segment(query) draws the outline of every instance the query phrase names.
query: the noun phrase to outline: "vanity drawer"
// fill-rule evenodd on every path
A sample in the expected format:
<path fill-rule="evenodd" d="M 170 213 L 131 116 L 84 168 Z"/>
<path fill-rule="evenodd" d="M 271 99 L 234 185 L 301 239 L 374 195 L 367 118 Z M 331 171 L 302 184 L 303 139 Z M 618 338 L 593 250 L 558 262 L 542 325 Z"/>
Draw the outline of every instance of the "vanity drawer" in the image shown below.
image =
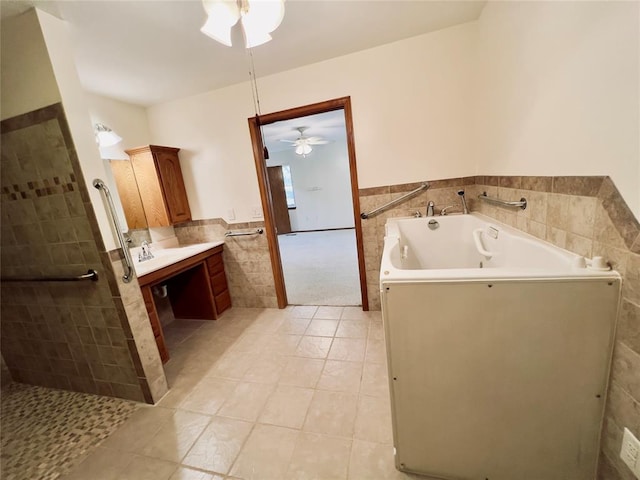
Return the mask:
<path fill-rule="evenodd" d="M 224 271 L 224 266 L 223 262 L 222 253 L 218 253 L 207 258 L 207 265 L 210 277 L 216 274 Z"/>
<path fill-rule="evenodd" d="M 220 314 L 227 309 L 231 307 L 231 300 L 230 295 L 228 289 L 219 294 L 215 296 L 215 300 L 216 310 L 218 314 Z"/>
<path fill-rule="evenodd" d="M 212 276 L 211 277 L 211 284 L 214 296 L 216 296 L 228 289 L 227 282 L 224 270 Z"/>

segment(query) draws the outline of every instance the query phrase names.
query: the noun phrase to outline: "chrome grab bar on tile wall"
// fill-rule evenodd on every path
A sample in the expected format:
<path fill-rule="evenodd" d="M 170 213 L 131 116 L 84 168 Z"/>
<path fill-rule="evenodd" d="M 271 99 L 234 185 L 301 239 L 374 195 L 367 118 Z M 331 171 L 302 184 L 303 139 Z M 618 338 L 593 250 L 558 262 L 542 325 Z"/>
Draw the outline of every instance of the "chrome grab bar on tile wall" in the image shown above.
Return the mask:
<path fill-rule="evenodd" d="M 479 199 L 487 202 L 501 206 L 517 208 L 521 208 L 522 210 L 526 209 L 527 205 L 527 200 L 523 197 L 518 201 L 506 201 L 498 198 L 487 196 L 487 192 L 483 192 L 483 194 L 477 195 Z"/>
<path fill-rule="evenodd" d="M 121 229 L 112 197 L 108 188 L 104 182 L 100 179 L 94 179 L 93 186 L 97 189 L 101 191 L 106 199 L 108 208 L 124 257 L 125 264 L 126 266 L 124 275 L 122 276 L 122 280 L 126 283 L 130 282 L 134 274 L 133 262 L 125 239 Z"/>
<path fill-rule="evenodd" d="M 398 198 L 387 203 L 373 210 L 368 213 L 361 213 L 360 216 L 363 219 L 367 219 L 372 217 L 386 210 L 387 209 L 400 203 L 423 190 L 430 188 L 428 183 L 423 183 L 421 186 L 415 189 Z"/>
<path fill-rule="evenodd" d="M 59 282 L 78 281 L 87 280 L 96 281 L 99 279 L 98 272 L 92 269 L 91 269 L 85 274 L 69 277 L 4 277 L 0 278 L 0 281 L 5 282 Z"/>
<path fill-rule="evenodd" d="M 228 231 L 225 233 L 225 237 L 246 236 L 263 234 L 264 230 L 261 228 L 259 228 L 254 231 L 250 232 L 238 232 Z"/>

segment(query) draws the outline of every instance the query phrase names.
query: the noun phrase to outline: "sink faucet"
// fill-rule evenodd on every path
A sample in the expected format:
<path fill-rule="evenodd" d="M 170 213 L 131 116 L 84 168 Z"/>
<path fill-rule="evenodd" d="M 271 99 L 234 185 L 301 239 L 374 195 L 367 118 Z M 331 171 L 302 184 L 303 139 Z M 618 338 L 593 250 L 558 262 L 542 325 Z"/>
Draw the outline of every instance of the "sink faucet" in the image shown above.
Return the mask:
<path fill-rule="evenodd" d="M 151 252 L 150 246 L 146 240 L 143 240 L 141 246 L 141 250 L 138 257 L 139 262 L 152 259 L 154 258 L 153 254 Z"/>
<path fill-rule="evenodd" d="M 427 207 L 426 216 L 434 216 L 434 208 L 435 206 L 433 201 L 429 201 Z"/>

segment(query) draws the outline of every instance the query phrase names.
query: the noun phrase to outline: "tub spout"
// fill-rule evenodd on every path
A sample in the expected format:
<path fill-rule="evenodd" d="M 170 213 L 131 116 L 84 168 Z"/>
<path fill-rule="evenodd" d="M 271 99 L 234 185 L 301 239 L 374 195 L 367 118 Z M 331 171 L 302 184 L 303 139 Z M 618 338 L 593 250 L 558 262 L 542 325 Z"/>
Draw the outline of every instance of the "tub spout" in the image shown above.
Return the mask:
<path fill-rule="evenodd" d="M 467 214 L 469 213 L 465 197 L 465 191 L 462 189 L 457 192 L 457 194 L 461 197 L 463 209 L 463 214 Z"/>

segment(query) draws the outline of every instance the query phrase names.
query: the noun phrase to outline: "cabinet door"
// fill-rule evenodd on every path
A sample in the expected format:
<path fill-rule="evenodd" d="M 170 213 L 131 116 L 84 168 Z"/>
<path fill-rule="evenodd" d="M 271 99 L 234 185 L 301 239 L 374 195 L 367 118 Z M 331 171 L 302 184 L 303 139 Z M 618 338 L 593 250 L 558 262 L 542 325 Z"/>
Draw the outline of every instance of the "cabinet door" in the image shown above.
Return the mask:
<path fill-rule="evenodd" d="M 155 150 L 153 152 L 156 161 L 157 169 L 164 192 L 165 203 L 168 211 L 170 220 L 172 224 L 183 222 L 191 220 L 191 215 L 178 156 L 177 151 Z"/>
<path fill-rule="evenodd" d="M 165 206 L 162 189 L 152 153 L 148 150 L 134 153 L 131 157 L 131 159 L 140 195 L 148 223 L 148 227 L 161 227 L 168 226 L 172 224 Z"/>
<path fill-rule="evenodd" d="M 122 160 L 111 160 L 110 164 L 116 185 L 127 223 L 128 229 L 136 229 L 147 228 L 147 221 L 145 215 L 143 206 L 138 189 L 131 162 Z"/>

